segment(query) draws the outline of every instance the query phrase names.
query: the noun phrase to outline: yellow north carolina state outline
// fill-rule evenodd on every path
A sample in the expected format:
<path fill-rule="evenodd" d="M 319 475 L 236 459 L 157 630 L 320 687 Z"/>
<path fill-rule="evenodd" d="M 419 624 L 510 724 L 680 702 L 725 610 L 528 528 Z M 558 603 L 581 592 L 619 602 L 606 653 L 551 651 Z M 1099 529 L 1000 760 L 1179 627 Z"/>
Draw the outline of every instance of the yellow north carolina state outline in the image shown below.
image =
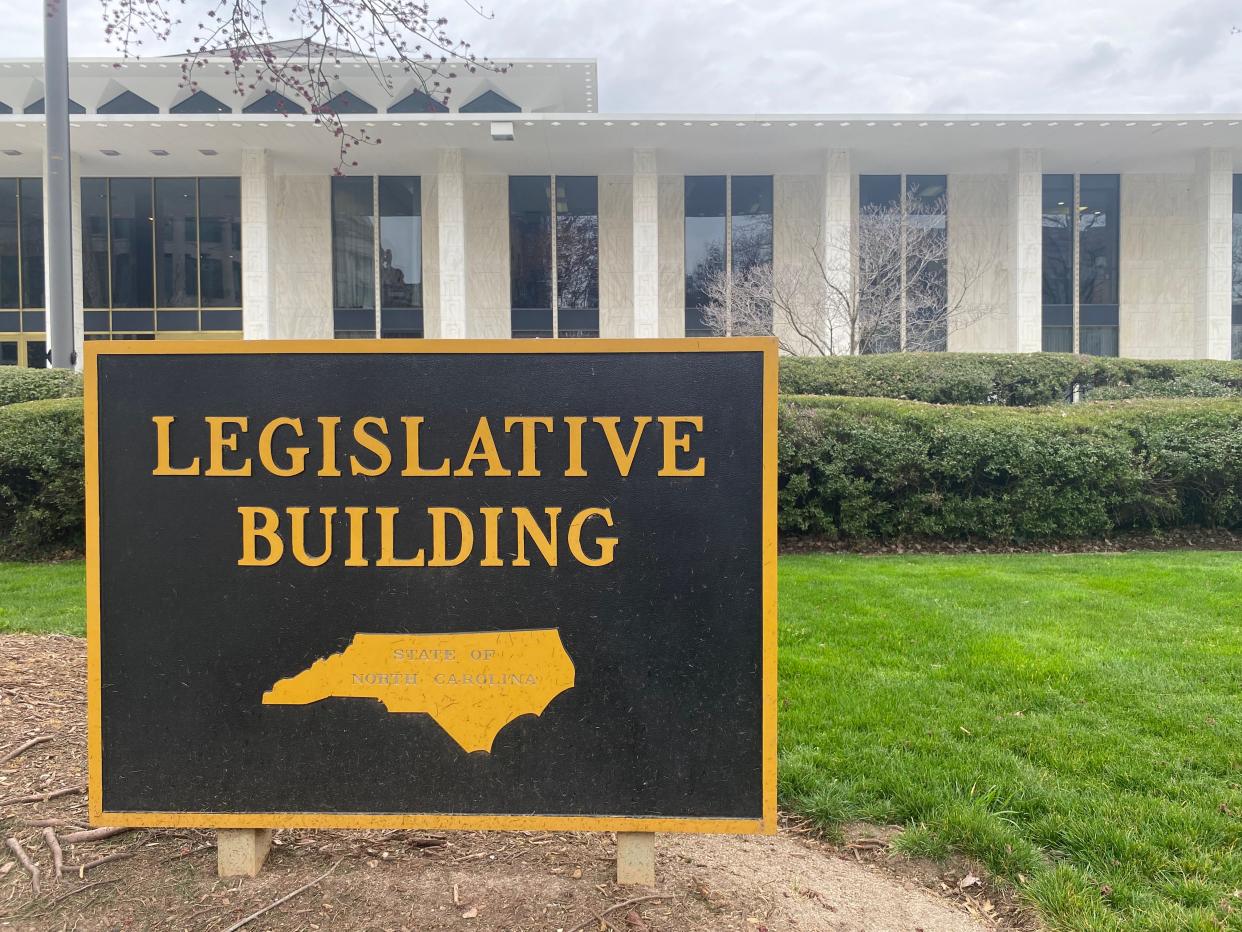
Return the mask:
<path fill-rule="evenodd" d="M 377 699 L 392 713 L 428 713 L 466 752 L 490 751 L 500 730 L 523 714 L 540 715 L 557 695 L 575 686 L 575 670 L 556 629 L 430 634 L 356 634 L 346 650 L 318 660 L 301 673 L 277 681 L 261 698 L 264 705 L 304 705 L 332 697 Z"/>

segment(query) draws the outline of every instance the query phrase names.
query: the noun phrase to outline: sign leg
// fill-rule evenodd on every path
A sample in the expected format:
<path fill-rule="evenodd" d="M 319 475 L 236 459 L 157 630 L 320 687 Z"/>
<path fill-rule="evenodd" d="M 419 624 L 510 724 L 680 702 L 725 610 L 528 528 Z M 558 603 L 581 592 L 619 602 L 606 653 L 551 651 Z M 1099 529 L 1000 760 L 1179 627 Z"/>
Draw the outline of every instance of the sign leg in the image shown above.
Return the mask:
<path fill-rule="evenodd" d="M 243 876 L 252 877 L 257 875 L 269 851 L 273 833 L 272 829 L 221 829 L 216 831 L 217 839 L 217 856 L 218 876 L 222 878 Z"/>
<path fill-rule="evenodd" d="M 634 885 L 655 886 L 655 833 L 647 832 L 617 832 L 617 883 L 623 885 Z"/>

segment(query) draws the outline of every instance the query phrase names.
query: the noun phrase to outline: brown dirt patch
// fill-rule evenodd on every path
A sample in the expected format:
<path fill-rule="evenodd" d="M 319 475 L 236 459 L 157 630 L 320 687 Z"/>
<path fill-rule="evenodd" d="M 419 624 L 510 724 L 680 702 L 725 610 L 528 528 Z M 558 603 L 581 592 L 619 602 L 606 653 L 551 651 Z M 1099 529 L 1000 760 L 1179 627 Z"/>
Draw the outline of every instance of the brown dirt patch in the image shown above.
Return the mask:
<path fill-rule="evenodd" d="M 64 846 L 65 874 L 57 880 L 39 821 L 59 820 L 52 830 L 62 838 L 87 823 L 82 791 L 31 804 L 12 800 L 85 785 L 84 641 L 64 636 L 0 636 L 0 758 L 35 736 L 53 736 L 0 766 L 0 836 L 16 838 L 42 871 L 42 893 L 34 897 L 29 876 L 8 849 L 0 849 L 0 930 L 204 929 L 221 932 L 337 865 L 327 878 L 247 924 L 245 930 L 449 930 L 600 930 L 604 932 L 708 932 L 802 930 L 940 930 L 958 932 L 1029 927 L 1030 920 L 995 890 L 967 875 L 966 868 L 915 864 L 891 855 L 886 830 L 850 826 L 845 845 L 826 845 L 802 825 L 788 824 L 776 837 L 660 836 L 657 842 L 659 886 L 654 890 L 622 888 L 613 883 L 613 840 L 606 834 L 281 831 L 262 873 L 254 880 L 218 880 L 212 833 L 182 830 L 133 830 L 105 840 Z M 121 858 L 80 871 L 82 866 L 111 854 Z M 630 898 L 662 895 L 613 910 Z"/>

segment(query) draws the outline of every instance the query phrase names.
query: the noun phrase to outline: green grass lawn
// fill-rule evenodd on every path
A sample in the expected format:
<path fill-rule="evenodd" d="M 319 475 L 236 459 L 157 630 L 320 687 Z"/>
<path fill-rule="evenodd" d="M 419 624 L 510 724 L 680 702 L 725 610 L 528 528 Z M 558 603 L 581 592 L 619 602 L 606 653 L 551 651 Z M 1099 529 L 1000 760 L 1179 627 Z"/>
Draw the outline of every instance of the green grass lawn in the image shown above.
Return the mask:
<path fill-rule="evenodd" d="M 1056 929 L 1242 929 L 1242 554 L 1176 552 L 1111 555 L 917 556 L 913 557 L 793 556 L 781 560 L 781 792 L 784 806 L 810 815 L 828 827 L 858 819 L 908 826 L 898 842 L 906 851 L 933 856 L 963 853 L 1015 885 Z M 81 562 L 52 565 L 0 564 L 0 631 L 83 632 Z"/>
<path fill-rule="evenodd" d="M 59 563 L 0 563 L 0 634 L 21 632 L 85 635 L 84 562 L 79 560 Z"/>
<path fill-rule="evenodd" d="M 904 850 L 929 855 L 964 852 L 1019 887 L 1054 929 L 1242 929 L 1242 554 L 1180 552 L 1120 555 L 895 557 L 807 556 L 781 560 L 781 782 L 783 803 L 828 824 L 861 819 L 911 826 L 900 840 Z"/>

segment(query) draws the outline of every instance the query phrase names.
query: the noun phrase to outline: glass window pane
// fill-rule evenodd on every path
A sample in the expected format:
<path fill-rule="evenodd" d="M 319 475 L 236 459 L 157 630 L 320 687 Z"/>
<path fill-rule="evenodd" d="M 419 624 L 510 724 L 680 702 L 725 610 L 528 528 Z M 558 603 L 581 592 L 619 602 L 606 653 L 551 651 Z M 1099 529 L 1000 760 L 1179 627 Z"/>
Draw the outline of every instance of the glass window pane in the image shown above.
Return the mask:
<path fill-rule="evenodd" d="M 17 366 L 19 358 L 18 355 L 18 343 L 15 341 L 0 341 L 0 366 Z"/>
<path fill-rule="evenodd" d="M 511 176 L 509 180 L 512 334 L 516 337 L 552 336 L 551 239 L 551 207 L 550 178 L 546 176 Z"/>
<path fill-rule="evenodd" d="M 1080 304 L 1110 305 L 1118 303 L 1119 231 L 1119 175 L 1081 175 L 1079 186 L 1079 229 L 1080 257 L 1079 278 Z"/>
<path fill-rule="evenodd" d="M 685 290 L 685 327 L 687 336 L 703 336 L 712 334 L 703 319 L 702 310 L 709 302 L 706 291 L 707 285 L 724 270 L 726 247 L 726 176 L 686 176 L 684 186 L 685 209 L 684 248 Z"/>
<path fill-rule="evenodd" d="M 29 341 L 26 345 L 27 354 L 26 363 L 27 367 L 32 368 L 48 368 L 47 351 L 47 345 L 45 341 Z"/>
<path fill-rule="evenodd" d="M 21 329 L 21 313 L 16 310 L 5 310 L 0 312 L 0 333 L 18 333 Z"/>
<path fill-rule="evenodd" d="M 901 175 L 859 175 L 859 206 L 861 211 L 867 208 L 882 209 L 889 208 L 899 204 L 901 197 Z"/>
<path fill-rule="evenodd" d="M 735 275 L 742 275 L 754 267 L 771 264 L 773 247 L 773 185 L 771 176 L 738 176 L 731 179 L 732 191 L 732 268 Z"/>
<path fill-rule="evenodd" d="M 1042 351 L 1046 352 L 1067 353 L 1073 353 L 1073 326 L 1055 326 L 1045 325 L 1042 329 Z"/>
<path fill-rule="evenodd" d="M 902 207 L 901 175 L 861 175 L 859 179 L 858 255 L 859 277 L 859 302 L 857 338 L 859 351 L 863 353 L 898 352 L 901 348 L 901 321 L 903 294 Z"/>
<path fill-rule="evenodd" d="M 1233 179 L 1232 269 L 1232 358 L 1242 358 L 1242 174 L 1234 174 Z"/>
<path fill-rule="evenodd" d="M 0 308 L 18 308 L 20 304 L 20 285 L 18 231 L 18 184 L 15 178 L 0 178 Z"/>
<path fill-rule="evenodd" d="M 203 178 L 198 180 L 199 198 L 199 253 L 202 307 L 242 307 L 242 259 L 240 178 L 226 178 Z"/>
<path fill-rule="evenodd" d="M 45 303 L 42 178 L 23 178 L 20 183 L 22 274 L 23 307 L 42 308 Z"/>
<path fill-rule="evenodd" d="M 906 236 L 907 248 L 906 327 L 905 347 L 906 351 L 941 352 L 947 350 L 948 306 L 947 271 L 948 238 L 947 221 L 947 177 L 943 175 L 906 175 Z"/>
<path fill-rule="evenodd" d="M 44 310 L 31 310 L 27 309 L 22 312 L 22 330 L 27 333 L 40 333 L 45 330 L 46 314 Z"/>
<path fill-rule="evenodd" d="M 1119 332 L 1117 326 L 1090 326 L 1083 324 L 1080 327 L 1080 352 L 1087 355 L 1108 356 L 1115 357 L 1119 355 Z"/>
<path fill-rule="evenodd" d="M 333 177 L 332 182 L 332 232 L 335 329 L 339 331 L 369 331 L 373 337 L 375 330 L 373 180 L 369 177 Z"/>
<path fill-rule="evenodd" d="M 593 176 L 558 176 L 556 180 L 557 228 L 557 288 L 558 330 L 560 336 L 599 336 L 599 226 L 597 178 Z"/>
<path fill-rule="evenodd" d="M 157 330 L 162 331 L 199 331 L 199 312 L 195 310 L 159 310 L 157 314 Z"/>
<path fill-rule="evenodd" d="M 154 274 L 152 194 L 151 180 L 146 178 L 117 178 L 109 180 L 110 208 L 112 304 L 113 308 L 152 308 L 154 303 Z"/>
<path fill-rule="evenodd" d="M 381 308 L 421 308 L 423 304 L 421 255 L 422 250 L 421 186 L 419 177 L 382 177 L 378 180 L 380 219 L 380 268 Z"/>
<path fill-rule="evenodd" d="M 1045 174 L 1042 180 L 1042 302 L 1044 306 L 1073 307 L 1073 230 L 1071 224 L 1074 200 L 1074 179 L 1072 174 Z M 1049 315 L 1045 309 L 1045 319 Z"/>
<path fill-rule="evenodd" d="M 83 178 L 81 184 L 83 287 L 84 308 L 107 308 L 109 303 L 108 230 L 108 199 L 106 178 Z"/>
<path fill-rule="evenodd" d="M 238 332 L 243 329 L 243 315 L 241 310 L 204 309 L 200 313 L 200 326 L 203 331 L 233 331 Z"/>
<path fill-rule="evenodd" d="M 155 183 L 155 232 L 158 261 L 157 272 L 157 304 L 161 307 L 196 307 L 198 303 L 198 246 L 196 198 L 196 185 L 194 179 L 174 178 L 156 178 Z M 174 329 L 197 329 L 180 327 Z"/>

